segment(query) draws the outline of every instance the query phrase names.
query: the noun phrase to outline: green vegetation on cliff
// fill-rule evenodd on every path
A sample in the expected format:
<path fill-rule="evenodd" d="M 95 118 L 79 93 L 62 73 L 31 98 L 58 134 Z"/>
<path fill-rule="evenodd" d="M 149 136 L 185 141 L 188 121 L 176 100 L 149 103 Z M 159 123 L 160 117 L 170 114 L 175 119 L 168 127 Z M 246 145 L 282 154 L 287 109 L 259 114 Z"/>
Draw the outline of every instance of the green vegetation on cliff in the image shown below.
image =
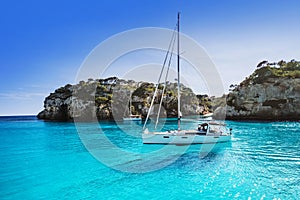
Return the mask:
<path fill-rule="evenodd" d="M 156 85 L 152 83 L 142 82 L 137 82 L 130 80 L 123 80 L 116 77 L 109 77 L 111 78 L 84 81 L 80 81 L 78 84 L 74 85 L 69 84 L 56 90 L 47 97 L 46 98 L 44 104 L 44 110 L 38 114 L 38 118 L 50 120 L 69 121 L 75 118 L 83 118 L 88 121 L 97 118 L 100 120 L 110 119 L 119 120 L 129 115 L 129 106 L 131 109 L 131 114 L 137 114 L 145 117 L 149 109 Z M 206 111 L 211 111 L 211 103 L 209 97 L 206 95 L 195 95 L 191 89 L 181 84 L 181 111 L 183 115 L 196 115 Z M 158 94 L 154 102 L 154 113 L 157 111 L 158 105 L 163 97 L 162 105 L 163 107 L 161 115 L 167 117 L 177 117 L 177 83 L 167 82 L 166 88 L 164 94 L 162 94 L 163 85 L 161 83 L 159 86 Z"/>
<path fill-rule="evenodd" d="M 281 61 L 273 63 L 268 63 L 266 60 L 259 63 L 256 70 L 248 77 L 238 85 L 232 85 L 231 88 L 233 88 L 229 94 L 218 100 L 218 107 L 215 113 L 215 117 L 220 118 L 225 118 L 235 120 L 300 120 L 300 61 L 291 60 L 290 62 Z"/>
<path fill-rule="evenodd" d="M 241 84 L 246 84 L 244 85 L 253 84 L 251 83 L 256 84 L 263 83 L 266 79 L 271 78 L 300 78 L 300 63 L 299 61 L 291 60 L 290 62 L 286 62 L 282 60 L 281 61 L 273 63 L 269 63 L 266 61 L 261 62 L 258 66 L 258 70 L 257 68 L 254 73 L 244 80 Z"/>

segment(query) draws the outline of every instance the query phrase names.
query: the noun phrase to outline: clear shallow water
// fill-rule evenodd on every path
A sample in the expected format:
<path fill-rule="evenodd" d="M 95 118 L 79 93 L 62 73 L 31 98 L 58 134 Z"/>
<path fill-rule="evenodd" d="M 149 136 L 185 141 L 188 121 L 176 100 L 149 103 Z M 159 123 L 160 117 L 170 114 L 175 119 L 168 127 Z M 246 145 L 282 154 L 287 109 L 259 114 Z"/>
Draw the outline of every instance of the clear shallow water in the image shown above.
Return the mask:
<path fill-rule="evenodd" d="M 250 123 L 246 122 L 227 122 L 228 126 L 233 128 L 233 142 L 218 145 L 214 147 L 212 152 L 203 155 L 198 152 L 203 149 L 203 145 L 193 145 L 173 163 L 164 168 L 147 173 L 128 173 L 112 169 L 103 164 L 93 157 L 83 146 L 73 123 L 59 123 L 39 121 L 32 117 L 16 117 L 6 118 L 0 117 L 0 199 L 205 199 L 209 198 L 220 199 L 299 199 L 300 193 L 300 122 L 294 122 Z M 139 133 L 140 124 L 122 123 L 117 125 L 110 122 L 102 122 L 101 127 L 106 136 L 117 146 L 129 152 L 144 153 L 156 151 L 163 147 L 159 145 L 142 145 Z M 134 166 L 134 162 L 125 162 L 126 158 L 119 158 L 108 150 L 105 155 L 120 160 L 119 165 L 127 167 Z M 91 133 L 97 124 L 83 124 Z M 197 124 L 194 122 L 186 122 L 182 125 L 187 128 Z M 174 128 L 173 122 L 168 120 L 165 129 Z M 179 146 L 173 146 L 177 148 L 184 148 Z"/>

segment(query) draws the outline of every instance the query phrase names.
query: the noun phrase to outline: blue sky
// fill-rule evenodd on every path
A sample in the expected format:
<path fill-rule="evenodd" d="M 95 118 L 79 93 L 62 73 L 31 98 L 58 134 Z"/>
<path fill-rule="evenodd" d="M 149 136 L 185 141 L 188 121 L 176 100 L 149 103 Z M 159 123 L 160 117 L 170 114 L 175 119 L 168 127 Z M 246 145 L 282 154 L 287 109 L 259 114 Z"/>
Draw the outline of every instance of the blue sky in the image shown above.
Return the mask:
<path fill-rule="evenodd" d="M 74 83 L 77 71 L 85 58 L 99 43 L 113 35 L 129 29 L 144 27 L 153 27 L 174 28 L 177 10 L 182 12 L 181 28 L 182 32 L 193 38 L 206 49 L 216 66 L 223 80 L 225 89 L 232 83 L 238 83 L 253 72 L 257 63 L 265 59 L 270 61 L 289 60 L 293 59 L 300 60 L 300 28 L 299 24 L 300 16 L 300 1 L 294 0 L 281 1 L 277 0 L 207 0 L 181 1 L 137 0 L 117 1 L 107 0 L 67 1 L 47 0 L 43 1 L 31 0 L 23 1 L 1 1 L 0 6 L 0 71 L 0 115 L 36 114 L 43 109 L 44 98 L 57 88 L 68 83 Z"/>

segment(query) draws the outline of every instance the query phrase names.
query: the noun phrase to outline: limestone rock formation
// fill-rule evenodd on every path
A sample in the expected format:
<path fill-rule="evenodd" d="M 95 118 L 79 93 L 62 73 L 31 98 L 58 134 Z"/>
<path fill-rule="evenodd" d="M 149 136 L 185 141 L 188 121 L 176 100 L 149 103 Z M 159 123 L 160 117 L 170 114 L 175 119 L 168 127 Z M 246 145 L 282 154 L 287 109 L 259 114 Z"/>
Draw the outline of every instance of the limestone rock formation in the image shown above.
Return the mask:
<path fill-rule="evenodd" d="M 132 114 L 141 114 L 144 118 L 147 114 L 155 88 L 154 83 L 138 82 L 130 80 L 124 80 L 114 77 L 110 77 L 112 78 L 82 81 L 78 84 L 74 85 L 69 84 L 56 90 L 47 97 L 44 102 L 44 110 L 39 113 L 37 117 L 41 119 L 56 121 L 72 121 L 75 119 L 82 121 L 107 120 L 119 120 L 129 115 L 129 110 L 131 110 Z M 181 85 L 181 97 L 182 115 L 194 115 L 199 114 L 210 107 L 206 105 L 201 95 L 196 96 L 191 89 Z M 177 117 L 177 84 L 168 82 L 165 93 L 162 97 L 161 89 L 154 103 L 156 104 L 155 107 L 156 111 L 161 98 L 163 98 L 163 103 L 162 116 L 169 117 Z M 162 84 L 158 87 L 162 89 Z M 129 103 L 129 99 L 131 99 L 131 103 Z M 128 108 L 131 104 L 131 109 Z"/>
<path fill-rule="evenodd" d="M 219 106 L 215 111 L 215 118 L 222 118 L 226 114 L 226 119 L 237 120 L 300 120 L 300 62 L 293 60 L 289 62 L 281 61 L 277 63 L 267 64 L 263 67 L 258 69 L 251 75 L 242 82 L 226 96 L 226 106 Z"/>

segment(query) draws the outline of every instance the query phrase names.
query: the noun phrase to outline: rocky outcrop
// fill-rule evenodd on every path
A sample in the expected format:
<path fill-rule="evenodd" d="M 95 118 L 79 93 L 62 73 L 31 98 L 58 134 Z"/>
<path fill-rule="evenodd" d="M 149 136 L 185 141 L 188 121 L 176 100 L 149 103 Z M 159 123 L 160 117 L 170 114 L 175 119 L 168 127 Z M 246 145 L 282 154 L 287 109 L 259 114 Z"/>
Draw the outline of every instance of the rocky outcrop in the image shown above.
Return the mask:
<path fill-rule="evenodd" d="M 232 120 L 300 120 L 300 63 L 293 60 L 287 63 L 283 61 L 277 63 L 269 64 L 264 62 L 265 66 L 256 70 L 256 71 L 237 86 L 226 96 L 226 106 L 219 106 L 215 111 L 215 118 L 224 118 Z"/>
<path fill-rule="evenodd" d="M 43 119 L 59 121 L 68 121 L 72 119 L 71 115 L 70 114 L 70 106 L 71 106 L 73 87 L 69 84 L 56 90 L 47 97 L 46 98 L 44 102 L 44 110 L 37 115 L 38 119 Z"/>
<path fill-rule="evenodd" d="M 300 120 L 300 63 L 293 60 L 289 62 L 281 61 L 277 63 L 269 63 L 266 61 L 259 63 L 255 72 L 238 85 L 232 85 L 233 89 L 228 95 L 225 95 L 221 98 L 210 98 L 206 95 L 195 95 L 190 88 L 181 85 L 181 111 L 184 116 L 200 114 L 207 111 L 214 111 L 214 118 L 219 119 L 242 120 Z M 75 85 L 67 85 L 56 90 L 47 97 L 44 102 L 44 110 L 37 115 L 39 119 L 58 121 L 71 121 L 78 119 L 83 121 L 104 120 L 120 120 L 130 114 L 129 109 L 134 114 L 139 114 L 145 117 L 148 113 L 155 88 L 154 83 L 138 82 L 130 80 L 123 80 L 115 77 L 110 77 L 112 78 L 82 81 Z M 161 116 L 166 117 L 177 117 L 177 84 L 168 82 L 163 96 L 162 93 L 163 86 L 159 85 L 160 89 L 154 103 L 154 109 L 152 116 L 156 115 L 161 98 L 163 98 Z"/>
<path fill-rule="evenodd" d="M 155 88 L 154 83 L 138 82 L 130 80 L 124 80 L 114 77 L 110 77 L 112 78 L 82 81 L 78 84 L 74 85 L 69 84 L 56 90 L 47 97 L 44 102 L 44 110 L 39 113 L 37 117 L 41 119 L 56 121 L 72 121 L 76 119 L 83 121 L 104 120 L 120 120 L 130 114 L 129 109 L 132 114 L 139 114 L 145 117 L 149 109 Z M 181 85 L 181 99 L 182 115 L 194 115 L 199 114 L 212 107 L 206 103 L 210 101 L 207 96 L 200 95 L 196 96 L 191 89 Z M 158 86 L 160 89 L 154 103 L 155 105 L 153 115 L 157 112 L 161 98 L 163 98 L 161 116 L 170 117 L 177 117 L 177 83 L 167 83 L 167 86 L 164 95 L 160 94 L 162 93 L 163 85 Z M 128 108 L 131 104 L 131 109 Z"/>

